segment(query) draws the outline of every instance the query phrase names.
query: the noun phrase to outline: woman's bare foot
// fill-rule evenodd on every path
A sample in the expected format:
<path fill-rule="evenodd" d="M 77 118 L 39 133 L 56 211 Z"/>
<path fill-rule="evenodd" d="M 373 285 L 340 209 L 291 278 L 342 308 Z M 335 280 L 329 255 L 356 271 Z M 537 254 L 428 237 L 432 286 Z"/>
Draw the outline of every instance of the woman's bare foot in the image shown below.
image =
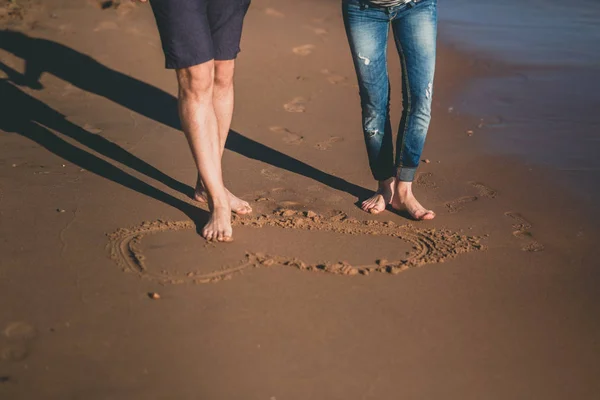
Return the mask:
<path fill-rule="evenodd" d="M 412 182 L 408 182 L 396 181 L 395 185 L 395 191 L 391 203 L 392 208 L 399 211 L 405 210 L 416 220 L 430 220 L 436 217 L 433 211 L 425 209 L 416 199 L 412 191 Z"/>
<path fill-rule="evenodd" d="M 390 178 L 387 180 L 378 182 L 379 187 L 376 193 L 371 197 L 366 200 L 362 203 L 361 208 L 363 211 L 368 212 L 372 214 L 378 214 L 382 212 L 386 209 L 387 205 L 391 202 L 394 192 L 394 178 Z"/>
<path fill-rule="evenodd" d="M 211 241 L 213 240 L 221 242 L 230 242 L 234 239 L 232 237 L 231 214 L 231 209 L 227 206 L 216 207 L 210 206 L 211 214 L 209 220 L 202 230 L 202 235 L 206 240 Z"/>
<path fill-rule="evenodd" d="M 244 215 L 249 214 L 253 211 L 249 203 L 240 199 L 236 196 L 231 193 L 227 188 L 226 190 L 229 200 L 229 204 L 231 211 L 239 215 Z M 194 194 L 194 200 L 203 203 L 207 203 L 207 196 L 206 191 L 202 182 L 200 179 L 198 179 Z"/>

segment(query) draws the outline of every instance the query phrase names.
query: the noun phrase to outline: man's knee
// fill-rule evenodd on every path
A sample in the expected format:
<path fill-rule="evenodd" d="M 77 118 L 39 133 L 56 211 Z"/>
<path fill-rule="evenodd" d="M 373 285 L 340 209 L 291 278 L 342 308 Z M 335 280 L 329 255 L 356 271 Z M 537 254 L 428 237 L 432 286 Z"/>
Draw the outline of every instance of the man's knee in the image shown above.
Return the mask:
<path fill-rule="evenodd" d="M 234 68 L 235 64 L 234 60 L 228 60 L 224 61 L 215 61 L 214 74 L 214 83 L 215 87 L 220 88 L 228 88 L 232 86 L 234 77 Z"/>
<path fill-rule="evenodd" d="M 179 85 L 180 95 L 195 96 L 212 95 L 215 74 L 213 60 L 205 63 L 177 70 L 177 76 Z"/>

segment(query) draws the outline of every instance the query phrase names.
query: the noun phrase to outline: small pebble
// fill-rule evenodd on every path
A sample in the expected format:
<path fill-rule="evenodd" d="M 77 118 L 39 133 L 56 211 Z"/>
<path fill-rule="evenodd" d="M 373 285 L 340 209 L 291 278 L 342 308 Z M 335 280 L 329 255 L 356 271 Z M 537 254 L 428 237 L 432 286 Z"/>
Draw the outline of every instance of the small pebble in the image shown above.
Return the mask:
<path fill-rule="evenodd" d="M 63 209 L 57 208 L 56 211 L 60 213 L 64 213 L 66 211 Z"/>
<path fill-rule="evenodd" d="M 17 167 L 17 164 L 12 164 L 12 167 Z"/>
<path fill-rule="evenodd" d="M 148 294 L 151 299 L 156 300 L 160 299 L 161 298 L 159 294 L 155 292 L 152 292 Z"/>
<path fill-rule="evenodd" d="M 471 130 L 467 130 L 466 133 L 470 136 L 472 136 L 474 132 Z"/>
<path fill-rule="evenodd" d="M 429 159 L 424 159 L 423 162 L 427 164 L 431 162 Z"/>

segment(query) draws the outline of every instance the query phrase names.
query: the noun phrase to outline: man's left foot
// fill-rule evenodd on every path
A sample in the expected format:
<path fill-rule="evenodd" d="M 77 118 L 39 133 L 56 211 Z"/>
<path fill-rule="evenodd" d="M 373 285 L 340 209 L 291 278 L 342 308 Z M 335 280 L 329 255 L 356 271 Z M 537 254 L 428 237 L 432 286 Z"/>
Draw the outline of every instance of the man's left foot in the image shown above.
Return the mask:
<path fill-rule="evenodd" d="M 229 204 L 232 212 L 239 215 L 243 215 L 250 214 L 252 211 L 250 204 L 234 195 L 227 189 L 226 190 L 229 200 Z M 207 194 L 203 184 L 199 179 L 194 193 L 193 199 L 197 201 L 203 203 L 207 203 Z"/>
<path fill-rule="evenodd" d="M 432 210 L 428 210 L 419 203 L 412 192 L 412 182 L 405 182 L 397 181 L 395 185 L 395 192 L 391 202 L 391 207 L 396 210 L 401 211 L 406 211 L 410 214 L 412 218 L 418 221 L 423 220 L 430 220 L 434 219 L 436 215 Z"/>

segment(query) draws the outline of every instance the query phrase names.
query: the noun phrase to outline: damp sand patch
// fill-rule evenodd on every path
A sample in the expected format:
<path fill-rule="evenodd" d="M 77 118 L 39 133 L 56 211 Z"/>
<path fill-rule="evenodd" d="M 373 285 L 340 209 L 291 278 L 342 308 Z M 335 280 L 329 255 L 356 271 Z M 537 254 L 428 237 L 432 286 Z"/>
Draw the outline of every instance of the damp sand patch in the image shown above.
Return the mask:
<path fill-rule="evenodd" d="M 310 211 L 280 210 L 273 214 L 265 214 L 252 217 L 234 218 L 233 224 L 236 229 L 236 241 L 232 244 L 212 244 L 201 241 L 195 232 L 195 225 L 190 221 L 151 221 L 132 228 L 122 228 L 108 235 L 112 258 L 124 271 L 133 272 L 141 277 L 157 280 L 164 283 L 207 283 L 227 280 L 242 272 L 255 268 L 284 266 L 310 272 L 343 275 L 368 275 L 372 273 L 398 274 L 409 269 L 429 264 L 442 263 L 461 254 L 484 249 L 479 237 L 470 236 L 443 229 L 420 229 L 410 225 L 398 225 L 392 222 L 360 221 L 341 213 L 323 216 Z M 266 239 L 277 238 L 266 245 Z"/>

